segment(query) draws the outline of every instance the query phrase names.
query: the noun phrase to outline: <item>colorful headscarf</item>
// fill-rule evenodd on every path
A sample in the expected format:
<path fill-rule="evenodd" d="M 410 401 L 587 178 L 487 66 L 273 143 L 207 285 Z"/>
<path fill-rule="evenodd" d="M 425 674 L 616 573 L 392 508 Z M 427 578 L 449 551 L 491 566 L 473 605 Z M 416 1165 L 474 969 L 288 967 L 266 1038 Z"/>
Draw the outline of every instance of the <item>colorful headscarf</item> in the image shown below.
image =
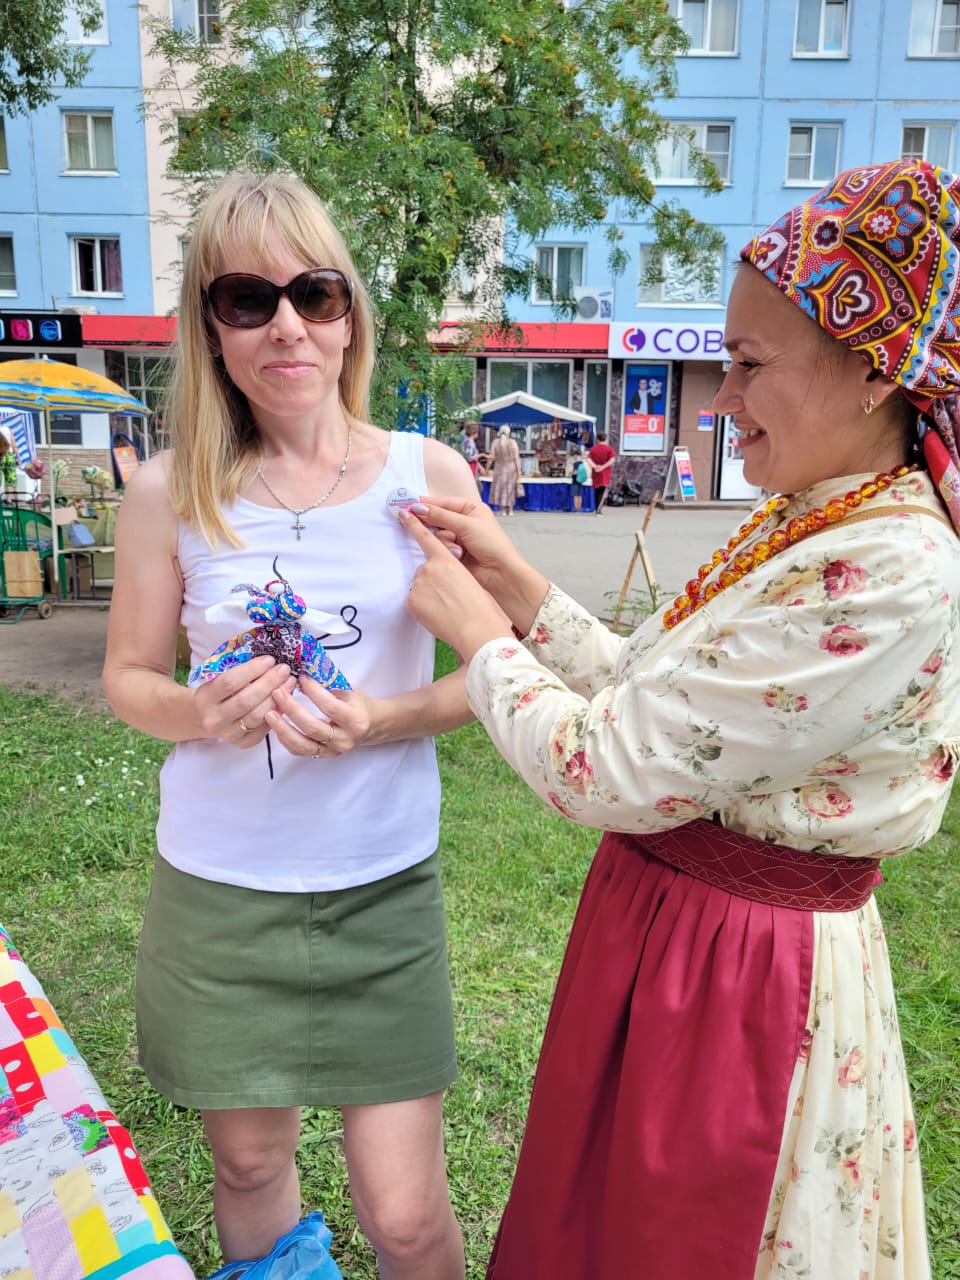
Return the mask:
<path fill-rule="evenodd" d="M 847 171 L 802 204 L 790 210 L 741 250 L 740 257 L 756 267 L 824 330 L 865 357 L 880 373 L 897 382 L 919 412 L 918 429 L 926 461 L 957 529 L 960 533 L 960 459 L 956 441 L 960 428 L 960 176 L 927 163 L 903 160 Z"/>

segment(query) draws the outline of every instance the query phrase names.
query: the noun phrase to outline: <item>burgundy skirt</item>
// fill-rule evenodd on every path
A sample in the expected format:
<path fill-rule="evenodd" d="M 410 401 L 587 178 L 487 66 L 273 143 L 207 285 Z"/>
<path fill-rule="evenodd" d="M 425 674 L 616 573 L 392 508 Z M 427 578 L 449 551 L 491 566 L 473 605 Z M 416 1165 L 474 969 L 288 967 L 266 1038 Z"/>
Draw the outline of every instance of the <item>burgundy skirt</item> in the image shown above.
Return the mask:
<path fill-rule="evenodd" d="M 653 838 L 605 834 L 586 882 L 556 989 L 537 1071 L 518 1168 L 487 1272 L 488 1280 L 752 1280 L 783 1135 L 789 1089 L 803 1039 L 810 999 L 814 942 L 811 909 L 852 910 L 867 900 L 876 877 L 875 861 L 828 858 L 772 847 L 701 821 Z"/>

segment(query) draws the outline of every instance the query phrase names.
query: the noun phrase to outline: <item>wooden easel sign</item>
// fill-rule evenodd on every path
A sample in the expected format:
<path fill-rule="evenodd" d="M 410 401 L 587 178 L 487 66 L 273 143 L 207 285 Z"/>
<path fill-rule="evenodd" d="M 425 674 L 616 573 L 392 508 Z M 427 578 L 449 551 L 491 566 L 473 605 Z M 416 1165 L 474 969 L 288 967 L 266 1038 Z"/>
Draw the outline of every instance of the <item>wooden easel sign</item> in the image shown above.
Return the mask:
<path fill-rule="evenodd" d="M 686 447 L 676 446 L 673 451 L 663 494 L 665 499 L 675 497 L 679 493 L 680 500 L 684 501 L 689 498 L 695 500 L 697 496 L 689 452 Z"/>
<path fill-rule="evenodd" d="M 619 632 L 621 619 L 635 566 L 639 559 L 645 576 L 652 606 L 655 611 L 658 606 L 660 589 L 656 579 L 646 546 L 644 536 L 661 496 L 658 490 L 648 506 L 641 530 L 636 531 L 634 548 L 619 597 L 615 612 L 614 630 Z"/>

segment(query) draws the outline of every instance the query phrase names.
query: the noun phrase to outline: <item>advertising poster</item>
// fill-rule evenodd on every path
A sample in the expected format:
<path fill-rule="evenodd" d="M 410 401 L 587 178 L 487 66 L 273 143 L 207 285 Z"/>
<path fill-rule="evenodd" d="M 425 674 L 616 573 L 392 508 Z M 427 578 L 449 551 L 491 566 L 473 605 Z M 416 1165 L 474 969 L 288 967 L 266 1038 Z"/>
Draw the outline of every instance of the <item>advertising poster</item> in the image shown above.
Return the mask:
<path fill-rule="evenodd" d="M 665 363 L 646 363 L 626 362 L 625 370 L 623 428 L 621 438 L 621 453 L 663 453 L 666 445 L 666 408 L 669 392 L 669 366 Z"/>

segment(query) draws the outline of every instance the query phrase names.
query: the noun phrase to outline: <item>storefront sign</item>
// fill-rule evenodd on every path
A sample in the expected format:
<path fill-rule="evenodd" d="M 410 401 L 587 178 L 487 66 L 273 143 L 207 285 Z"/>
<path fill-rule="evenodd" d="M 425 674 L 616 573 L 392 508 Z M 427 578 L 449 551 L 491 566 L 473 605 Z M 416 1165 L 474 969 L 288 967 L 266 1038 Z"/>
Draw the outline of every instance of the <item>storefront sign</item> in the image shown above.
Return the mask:
<path fill-rule="evenodd" d="M 0 312 L 0 348 L 32 347 L 36 349 L 51 348 L 78 348 L 82 347 L 81 326 L 81 316 L 61 314 L 55 316 L 41 313 L 18 313 Z"/>
<path fill-rule="evenodd" d="M 625 367 L 624 392 L 624 407 L 621 436 L 621 453 L 663 453 L 665 449 L 666 429 L 666 410 L 669 392 L 669 365 L 629 363 Z"/>
<path fill-rule="evenodd" d="M 728 356 L 723 346 L 723 325 L 684 324 L 655 322 L 635 324 L 614 322 L 609 325 L 609 357 L 623 359 L 641 357 L 654 359 L 664 357 L 676 360 L 723 360 Z"/>

